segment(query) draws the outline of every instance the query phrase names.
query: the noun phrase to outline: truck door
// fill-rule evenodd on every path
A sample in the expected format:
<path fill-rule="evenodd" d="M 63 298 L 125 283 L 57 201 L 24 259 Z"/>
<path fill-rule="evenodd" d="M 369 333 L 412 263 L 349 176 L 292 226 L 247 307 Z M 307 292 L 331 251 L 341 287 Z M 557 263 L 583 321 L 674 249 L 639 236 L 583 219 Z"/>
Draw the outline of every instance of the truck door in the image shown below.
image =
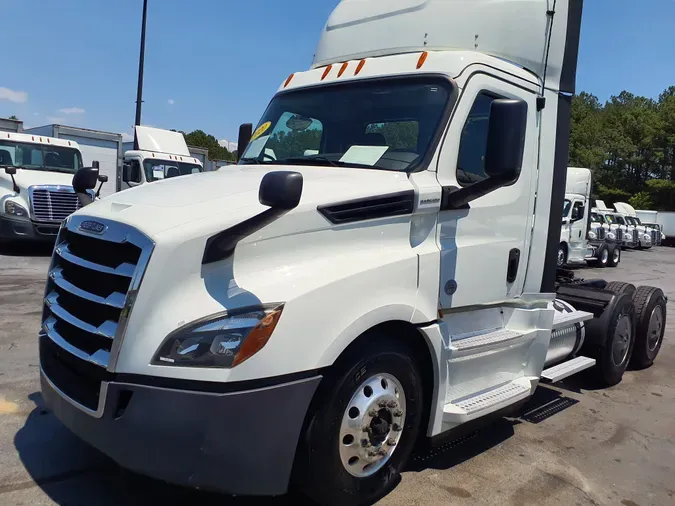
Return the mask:
<path fill-rule="evenodd" d="M 572 202 L 569 198 L 565 198 L 564 203 L 563 215 L 561 229 L 561 237 L 560 239 L 561 243 L 570 244 L 571 224 L 571 215 Z"/>
<path fill-rule="evenodd" d="M 437 169 L 438 182 L 445 188 L 467 187 L 485 179 L 484 162 L 491 104 L 496 99 L 516 99 L 525 101 L 528 107 L 525 146 L 521 174 L 513 184 L 499 188 L 472 201 L 462 209 L 440 209 L 438 221 L 438 240 L 441 251 L 440 306 L 445 309 L 480 304 L 497 304 L 521 296 L 527 269 L 534 209 L 537 161 L 537 126 L 536 89 L 533 85 L 529 90 L 481 72 L 473 74 L 465 83 L 442 146 Z"/>
<path fill-rule="evenodd" d="M 586 232 L 587 226 L 588 210 L 583 201 L 575 198 L 572 205 L 570 218 L 570 244 L 571 248 L 576 249 L 583 247 L 586 239 Z"/>

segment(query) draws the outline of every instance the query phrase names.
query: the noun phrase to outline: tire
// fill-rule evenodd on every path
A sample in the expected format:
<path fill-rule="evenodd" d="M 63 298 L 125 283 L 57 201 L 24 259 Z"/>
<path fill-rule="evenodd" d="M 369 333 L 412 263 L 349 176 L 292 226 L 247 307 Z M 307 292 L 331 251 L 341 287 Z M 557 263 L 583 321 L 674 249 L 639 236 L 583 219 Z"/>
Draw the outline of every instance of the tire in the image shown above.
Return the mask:
<path fill-rule="evenodd" d="M 561 243 L 558 250 L 557 257 L 557 267 L 560 268 L 564 267 L 567 262 L 567 248 L 565 244 Z"/>
<path fill-rule="evenodd" d="M 607 266 L 611 267 L 615 267 L 619 265 L 621 258 L 621 248 L 617 245 L 612 245 L 608 246 L 608 259 Z"/>
<path fill-rule="evenodd" d="M 294 486 L 320 505 L 351 505 L 372 504 L 395 487 L 399 480 L 399 474 L 409 457 L 418 436 L 422 417 L 423 395 L 422 379 L 412 351 L 400 343 L 371 336 L 369 344 L 354 350 L 336 363 L 332 371 L 325 377 L 312 405 L 298 449 L 294 471 Z M 392 404 L 392 388 L 399 391 L 398 400 Z M 386 451 L 386 456 L 368 454 L 368 452 Z M 385 401 L 389 404 L 385 406 L 378 403 Z M 368 465 L 369 459 L 377 461 Z"/>
<path fill-rule="evenodd" d="M 633 294 L 636 317 L 636 329 L 635 344 L 631 364 L 639 368 L 646 368 L 652 365 L 660 350 L 665 330 L 667 301 L 661 289 L 647 286 L 640 286 Z"/>
<path fill-rule="evenodd" d="M 608 248 L 606 244 L 602 244 L 598 249 L 596 256 L 595 266 L 599 268 L 603 268 L 607 267 L 609 260 L 609 252 Z"/>
<path fill-rule="evenodd" d="M 605 386 L 613 386 L 620 382 L 630 360 L 635 342 L 635 310 L 632 298 L 630 293 L 617 294 L 602 315 L 588 322 L 586 326 L 586 340 L 585 351 L 597 361 L 595 372 L 598 380 Z"/>
<path fill-rule="evenodd" d="M 632 294 L 637 289 L 634 285 L 630 283 L 617 281 L 613 281 L 606 284 L 605 290 L 611 291 L 617 294 L 626 293 Z"/>

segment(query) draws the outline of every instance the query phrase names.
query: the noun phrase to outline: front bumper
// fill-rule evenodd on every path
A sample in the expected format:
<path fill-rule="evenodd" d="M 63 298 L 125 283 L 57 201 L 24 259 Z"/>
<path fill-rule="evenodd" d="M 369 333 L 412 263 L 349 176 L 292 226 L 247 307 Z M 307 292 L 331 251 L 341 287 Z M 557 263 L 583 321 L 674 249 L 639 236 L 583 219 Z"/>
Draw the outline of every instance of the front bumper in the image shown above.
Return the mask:
<path fill-rule="evenodd" d="M 120 465 L 133 471 L 171 483 L 236 495 L 280 495 L 287 491 L 297 444 L 308 407 L 322 377 L 316 376 L 260 388 L 223 393 L 187 390 L 201 385 L 185 382 L 185 388 L 175 389 L 121 381 L 106 381 L 98 413 L 87 412 L 64 394 L 41 368 L 42 397 L 58 419 L 78 436 L 110 457 Z"/>
<path fill-rule="evenodd" d="M 0 214 L 0 239 L 7 240 L 47 241 L 54 241 L 59 230 L 60 224 L 42 223 L 35 222 L 25 219 L 18 219 L 4 214 Z"/>

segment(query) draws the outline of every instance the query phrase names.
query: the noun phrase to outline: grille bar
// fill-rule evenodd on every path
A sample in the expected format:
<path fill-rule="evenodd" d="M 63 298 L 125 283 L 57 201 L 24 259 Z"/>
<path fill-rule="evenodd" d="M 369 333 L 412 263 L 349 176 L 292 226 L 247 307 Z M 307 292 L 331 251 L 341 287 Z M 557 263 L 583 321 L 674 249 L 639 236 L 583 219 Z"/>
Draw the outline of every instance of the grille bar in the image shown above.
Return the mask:
<path fill-rule="evenodd" d="M 112 340 L 115 335 L 117 324 L 116 322 L 108 321 L 97 327 L 77 318 L 58 304 L 58 294 L 52 291 L 45 299 L 45 303 L 53 315 L 71 325 L 83 331 L 88 333 L 105 337 Z"/>
<path fill-rule="evenodd" d="M 72 345 L 57 332 L 55 328 L 57 321 L 54 317 L 49 317 L 43 325 L 43 331 L 47 337 L 48 337 L 61 348 L 78 358 L 85 361 L 104 368 L 107 366 L 109 359 L 109 352 L 103 350 L 99 350 L 92 354 L 89 354 Z"/>
<path fill-rule="evenodd" d="M 80 209 L 81 205 L 77 196 L 72 187 L 48 186 L 38 186 L 36 187 L 30 187 L 30 197 L 33 219 L 38 222 L 59 222 L 66 218 L 71 214 Z"/>
<path fill-rule="evenodd" d="M 129 278 L 133 277 L 136 266 L 128 263 L 122 264 L 116 268 L 112 268 L 83 259 L 73 254 L 68 247 L 66 243 L 58 246 L 55 250 L 56 254 L 71 263 L 87 269 L 93 270 L 104 273 L 122 276 Z"/>
<path fill-rule="evenodd" d="M 49 276 L 59 288 L 71 293 L 76 296 L 90 301 L 96 303 L 122 309 L 126 298 L 125 294 L 118 292 L 114 292 L 107 297 L 103 297 L 89 292 L 75 285 L 64 278 L 62 268 L 56 267 L 50 271 Z"/>

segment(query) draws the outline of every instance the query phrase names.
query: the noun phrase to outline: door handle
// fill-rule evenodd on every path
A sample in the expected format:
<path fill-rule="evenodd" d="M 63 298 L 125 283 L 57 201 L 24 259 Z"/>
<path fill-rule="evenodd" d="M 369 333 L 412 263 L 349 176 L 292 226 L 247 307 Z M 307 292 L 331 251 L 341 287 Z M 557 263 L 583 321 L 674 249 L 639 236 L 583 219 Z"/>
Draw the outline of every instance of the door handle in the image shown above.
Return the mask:
<path fill-rule="evenodd" d="M 512 283 L 516 280 L 518 271 L 520 255 L 520 249 L 514 248 L 509 252 L 507 274 L 507 282 Z"/>

